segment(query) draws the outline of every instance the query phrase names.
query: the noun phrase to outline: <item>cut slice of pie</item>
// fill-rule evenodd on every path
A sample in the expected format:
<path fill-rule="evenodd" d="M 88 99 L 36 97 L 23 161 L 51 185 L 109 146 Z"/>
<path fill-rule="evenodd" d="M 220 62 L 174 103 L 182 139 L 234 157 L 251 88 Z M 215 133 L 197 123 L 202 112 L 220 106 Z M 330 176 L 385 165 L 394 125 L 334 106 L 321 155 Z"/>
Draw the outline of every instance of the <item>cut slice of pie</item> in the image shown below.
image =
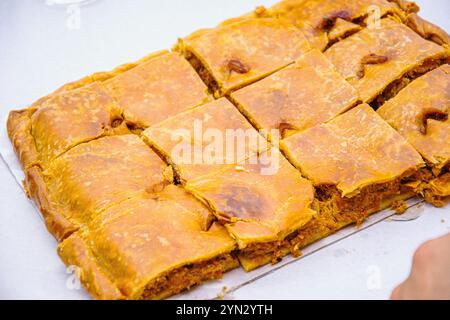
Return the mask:
<path fill-rule="evenodd" d="M 221 96 L 258 80 L 290 64 L 310 49 L 308 42 L 300 31 L 289 23 L 275 19 L 250 19 L 239 20 L 234 23 L 224 24 L 213 29 L 200 30 L 185 38 L 180 40 L 176 48 L 184 54 L 210 88 L 214 90 L 216 96 Z"/>
<path fill-rule="evenodd" d="M 216 223 L 205 230 L 205 217 L 197 212 L 207 210 L 198 202 L 178 187 L 171 186 L 158 194 L 144 194 L 112 206 L 107 209 L 87 226 L 72 235 L 60 244 L 58 253 L 66 264 L 78 267 L 81 281 L 91 295 L 98 299 L 161 299 L 180 292 L 208 280 L 220 278 L 223 273 L 238 266 L 237 260 L 232 253 L 236 245 L 225 229 Z M 179 198 L 185 199 L 182 204 L 175 200 Z"/>
<path fill-rule="evenodd" d="M 350 84 L 345 81 L 320 51 L 315 49 L 308 52 L 293 64 L 258 82 L 232 93 L 230 97 L 238 108 L 255 127 L 266 132 L 270 138 L 271 132 L 276 133 L 281 139 L 290 135 L 327 121 L 355 106 L 358 100 L 357 92 Z"/>
<path fill-rule="evenodd" d="M 315 186 L 315 199 L 313 207 L 318 213 L 299 235 L 310 238 L 300 239 L 301 246 L 329 234 L 350 223 L 360 223 L 370 214 L 390 206 L 395 202 L 410 198 L 416 194 L 415 182 L 420 181 L 420 169 L 424 164 L 420 156 L 404 138 L 391 127 L 366 104 L 362 104 L 330 121 L 289 137 L 281 142 L 281 147 L 288 158 Z"/>
<path fill-rule="evenodd" d="M 171 170 L 144 142 L 134 135 L 122 135 L 101 138 L 90 142 L 78 145 L 54 160 L 43 170 L 39 166 L 34 166 L 28 169 L 26 182 L 30 196 L 35 199 L 46 221 L 48 229 L 58 239 L 63 239 L 82 225 L 89 222 L 97 215 L 110 206 L 132 197 L 141 192 L 147 192 L 151 193 L 161 189 L 171 181 Z"/>
<path fill-rule="evenodd" d="M 444 65 L 432 71 L 415 80 L 405 88 L 395 97 L 384 104 L 378 111 L 379 115 L 383 118 L 403 136 L 407 139 L 410 144 L 422 155 L 431 171 L 433 181 L 425 187 L 425 198 L 430 202 L 439 206 L 443 205 L 446 197 L 450 196 L 449 172 L 450 164 L 450 121 L 449 117 L 450 109 L 450 65 Z"/>
<path fill-rule="evenodd" d="M 425 40 L 406 26 L 389 18 L 381 20 L 379 28 L 367 28 L 335 44 L 325 52 L 326 57 L 335 65 L 339 73 L 351 84 L 357 89 L 363 102 L 369 103 L 374 107 L 378 107 L 396 94 L 413 79 L 439 66 L 449 60 L 450 54 L 449 50 L 430 41 Z"/>
<path fill-rule="evenodd" d="M 298 255 L 298 248 L 289 242 L 300 228 L 310 221 L 315 212 L 309 208 L 313 200 L 313 188 L 311 183 L 302 177 L 300 173 L 274 148 L 269 151 L 251 158 L 241 164 L 224 166 L 221 171 L 216 171 L 188 181 L 184 187 L 212 210 L 216 216 L 225 226 L 233 238 L 237 241 L 239 248 L 239 259 L 244 269 L 248 271 L 270 262 L 274 263 L 290 252 Z"/>
<path fill-rule="evenodd" d="M 201 104 L 209 100 L 208 89 L 189 63 L 177 53 L 168 53 L 159 55 L 139 64 L 135 67 L 111 78 L 104 82 L 106 89 L 115 99 L 123 110 L 126 121 L 129 126 L 142 129 Z"/>
<path fill-rule="evenodd" d="M 24 168 L 34 165 L 45 167 L 55 158 L 77 145 L 103 136 L 128 133 L 129 131 L 123 122 L 122 113 L 119 107 L 100 83 L 96 82 L 74 90 L 48 96 L 27 109 L 11 112 L 8 121 L 8 133 Z"/>
<path fill-rule="evenodd" d="M 166 162 L 173 165 L 178 182 L 183 182 L 221 168 L 225 164 L 235 164 L 247 158 L 251 155 L 267 149 L 268 143 L 246 120 L 226 97 L 217 100 L 177 115 L 153 126 L 144 131 L 143 138 Z"/>

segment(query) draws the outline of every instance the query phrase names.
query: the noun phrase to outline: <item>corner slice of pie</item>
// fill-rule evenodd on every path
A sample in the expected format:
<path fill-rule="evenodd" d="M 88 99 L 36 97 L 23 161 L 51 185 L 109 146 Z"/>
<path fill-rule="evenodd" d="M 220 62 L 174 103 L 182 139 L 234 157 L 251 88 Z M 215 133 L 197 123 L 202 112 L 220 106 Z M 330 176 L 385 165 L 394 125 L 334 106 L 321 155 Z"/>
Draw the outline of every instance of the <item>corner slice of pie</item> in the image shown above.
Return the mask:
<path fill-rule="evenodd" d="M 390 18 L 381 19 L 379 28 L 367 28 L 335 44 L 325 52 L 326 57 L 335 65 L 339 73 L 351 84 L 357 89 L 363 102 L 370 103 L 375 109 L 394 96 L 412 80 L 425 73 L 449 61 L 450 53 L 448 49 L 433 42 L 424 39 L 406 26 Z"/>
<path fill-rule="evenodd" d="M 239 259 L 244 269 L 248 271 L 270 262 L 275 263 L 288 253 L 299 254 L 296 243 L 289 241 L 295 237 L 297 231 L 311 220 L 315 212 L 310 209 L 314 193 L 312 184 L 307 180 L 274 148 L 266 152 L 251 158 L 241 164 L 224 166 L 221 171 L 216 171 L 188 181 L 184 187 L 194 195 L 209 208 L 237 242 L 239 249 Z"/>
<path fill-rule="evenodd" d="M 44 169 L 34 165 L 26 171 L 26 181 L 29 194 L 35 201 L 45 219 L 48 229 L 58 240 L 62 240 L 110 206 L 133 197 L 142 192 L 152 193 L 163 188 L 172 181 L 171 169 L 136 135 L 122 135 L 105 137 L 78 145 L 54 160 Z"/>
<path fill-rule="evenodd" d="M 222 168 L 223 165 L 235 164 L 269 147 L 267 142 L 226 98 L 222 98 L 170 118 L 151 127 L 144 131 L 142 137 L 165 161 L 174 167 L 177 181 L 183 183 L 188 180 Z"/>
<path fill-rule="evenodd" d="M 30 108 L 11 112 L 8 119 L 8 133 L 21 163 L 24 168 L 36 165 L 44 168 L 54 159 L 77 145 L 105 136 L 117 134 L 125 134 L 130 132 L 123 122 L 121 109 L 107 92 L 102 84 L 95 82 L 80 88 L 52 95 L 34 104 Z"/>
<path fill-rule="evenodd" d="M 404 23 L 413 30 L 424 38 L 434 42 L 440 45 L 444 45 L 449 46 L 450 44 L 450 36 L 445 30 L 438 26 L 424 19 L 415 13 L 409 13 L 405 19 Z"/>
<path fill-rule="evenodd" d="M 139 129 L 144 129 L 177 114 L 204 103 L 210 100 L 208 89 L 191 65 L 178 53 L 164 53 L 156 56 L 141 63 L 127 71 L 120 73 L 104 82 L 106 89 L 116 100 L 123 110 L 126 121 L 129 126 Z"/>
<path fill-rule="evenodd" d="M 178 187 L 171 186 L 158 194 L 145 194 L 109 207 L 88 225 L 72 235 L 60 244 L 58 252 L 65 264 L 77 267 L 83 284 L 93 297 L 100 299 L 162 299 L 181 292 L 205 281 L 220 278 L 226 271 L 238 267 L 238 262 L 233 253 L 236 246 L 235 242 L 228 234 L 225 228 L 215 222 L 205 230 L 205 217 L 198 212 L 206 210 L 203 205 Z M 175 200 L 179 198 L 185 198 L 182 203 Z"/>
<path fill-rule="evenodd" d="M 405 88 L 399 92 L 397 96 L 387 102 L 378 110 L 378 114 L 383 118 L 404 137 L 422 156 L 425 160 L 431 173 L 430 180 L 425 187 L 424 194 L 426 200 L 438 206 L 443 206 L 450 195 L 450 121 L 449 117 L 450 109 L 450 65 L 444 65 L 432 71 L 415 80 Z"/>
<path fill-rule="evenodd" d="M 403 16 L 404 13 L 397 5 L 386 0 L 355 0 L 351 1 L 345 0 L 284 0 L 274 5 L 265 12 L 266 16 L 276 17 L 284 19 L 290 22 L 299 28 L 305 35 L 312 46 L 322 51 L 334 43 L 362 29 L 367 23 L 368 17 L 379 18 L 391 15 Z"/>
<path fill-rule="evenodd" d="M 332 65 L 318 49 L 312 49 L 293 64 L 258 82 L 237 91 L 229 95 L 235 104 L 251 123 L 260 130 L 264 130 L 271 139 L 275 140 L 270 133 L 274 132 L 282 139 L 297 132 L 302 131 L 316 125 L 327 121 L 355 106 L 359 98 L 356 90 L 340 76 Z"/>
<path fill-rule="evenodd" d="M 420 170 L 424 164 L 420 156 L 405 139 L 366 104 L 362 104 L 330 121 L 289 137 L 281 142 L 281 148 L 288 158 L 315 186 L 315 198 L 313 207 L 318 213 L 300 234 L 307 239 L 302 241 L 302 245 L 330 234 L 348 224 L 363 222 L 368 215 L 388 207 L 394 203 L 412 197 L 417 193 L 416 182 L 420 182 Z"/>
<path fill-rule="evenodd" d="M 290 64 L 310 49 L 308 42 L 300 31 L 290 23 L 276 19 L 262 19 L 250 18 L 222 25 L 212 29 L 200 30 L 185 38 L 180 40 L 176 48 L 184 54 L 210 88 L 214 91 L 216 96 L 226 95 L 232 91 L 254 82 Z"/>

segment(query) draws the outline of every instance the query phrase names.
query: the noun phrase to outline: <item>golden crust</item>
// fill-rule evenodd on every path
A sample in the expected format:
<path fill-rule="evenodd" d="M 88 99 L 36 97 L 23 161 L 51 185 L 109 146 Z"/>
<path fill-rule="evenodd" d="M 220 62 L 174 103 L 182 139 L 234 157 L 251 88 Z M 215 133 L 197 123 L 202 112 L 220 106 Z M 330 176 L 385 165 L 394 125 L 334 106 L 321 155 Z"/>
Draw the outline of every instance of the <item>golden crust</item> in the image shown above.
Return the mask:
<path fill-rule="evenodd" d="M 432 196 L 436 197 L 441 198 L 441 203 L 435 203 L 432 201 L 430 201 L 431 203 L 436 205 L 437 206 L 443 206 L 445 202 L 445 198 L 447 198 L 446 202 L 447 201 L 450 200 L 449 195 L 450 197 L 450 173 L 448 172 L 444 174 L 435 179 L 431 180 L 428 184 L 425 190 L 430 192 Z"/>
<path fill-rule="evenodd" d="M 385 182 L 395 179 L 407 171 L 423 166 L 422 158 L 398 133 L 385 122 L 367 105 L 361 105 L 355 108 L 325 124 L 320 125 L 288 138 L 281 142 L 281 148 L 296 167 L 316 185 L 335 185 L 343 196 L 350 197 L 358 193 L 359 189 L 372 184 Z"/>
<path fill-rule="evenodd" d="M 36 165 L 44 167 L 55 158 L 78 144 L 107 135 L 129 133 L 127 128 L 121 124 L 121 111 L 112 98 L 108 96 L 101 84 L 95 82 L 71 91 L 62 91 L 40 99 L 27 109 L 11 111 L 9 115 L 7 125 L 8 133 L 21 164 L 24 169 Z"/>
<path fill-rule="evenodd" d="M 272 149 L 270 152 L 266 152 L 259 156 L 252 157 L 242 162 L 238 166 L 234 165 L 225 166 L 222 171 L 216 172 L 188 181 L 185 188 L 208 206 L 236 240 L 240 249 L 246 248 L 249 244 L 282 240 L 289 234 L 301 227 L 310 220 L 314 213 L 310 208 L 314 195 L 313 187 L 310 182 L 302 178 L 299 172 L 292 167 L 277 150 Z"/>
<path fill-rule="evenodd" d="M 281 138 L 306 129 L 329 120 L 353 107 L 358 101 L 357 91 L 341 77 L 320 51 L 314 49 L 303 56 L 292 65 L 287 67 L 256 83 L 230 94 L 232 99 L 242 112 L 258 129 L 273 130 L 279 130 Z"/>
<path fill-rule="evenodd" d="M 33 136 L 31 134 L 31 116 L 33 113 L 33 109 L 25 109 L 21 110 L 15 110 L 10 112 L 7 121 L 7 131 L 15 152 L 23 168 L 25 168 L 39 163 L 39 153 L 37 152 Z"/>
<path fill-rule="evenodd" d="M 400 0 L 388 0 L 389 2 L 394 3 L 402 10 L 407 14 L 413 13 L 417 13 L 420 9 L 420 7 L 414 1 Z"/>
<path fill-rule="evenodd" d="M 402 134 L 415 149 L 418 150 L 428 163 L 437 169 L 437 175 L 450 161 L 450 144 L 445 142 L 450 140 L 450 121 L 449 117 L 450 107 L 450 65 L 443 65 L 443 66 L 430 72 L 415 80 L 400 92 L 393 98 L 384 104 L 377 112 L 382 117 L 401 134 Z M 442 119 L 438 118 L 440 114 Z"/>
<path fill-rule="evenodd" d="M 422 38 L 407 27 L 389 18 L 382 19 L 380 28 L 367 28 L 335 44 L 325 52 L 326 57 L 332 62 L 343 77 L 358 90 L 363 102 L 370 102 L 383 92 L 389 85 L 414 69 L 431 62 L 441 60 L 449 58 L 449 51 L 444 48 Z M 372 54 L 384 58 L 380 63 L 373 63 L 362 65 L 365 59 Z"/>
<path fill-rule="evenodd" d="M 222 95 L 256 81 L 288 65 L 311 48 L 302 33 L 290 24 L 276 19 L 241 19 L 233 23 L 228 23 L 213 29 L 199 31 L 179 41 L 178 49 L 183 51 L 187 55 L 194 55 L 214 79 L 217 85 L 216 95 Z"/>
<path fill-rule="evenodd" d="M 51 162 L 45 170 L 35 166 L 27 170 L 27 181 L 30 196 L 36 200 L 45 219 L 49 230 L 59 240 L 63 239 L 111 205 L 125 200 L 143 192 L 154 192 L 160 189 L 162 185 L 170 183 L 170 171 L 160 158 L 149 149 L 136 135 L 124 135 L 101 138 L 75 147 Z"/>
<path fill-rule="evenodd" d="M 176 114 L 201 104 L 209 100 L 208 88 L 203 82 L 189 63 L 178 54 L 174 53 L 162 54 L 138 65 L 130 70 L 117 75 L 104 83 L 107 90 L 113 96 L 124 111 L 124 116 L 128 123 L 141 128 L 145 128 L 168 118 Z"/>
<path fill-rule="evenodd" d="M 40 105 L 36 107 L 30 118 L 31 126 L 31 132 L 40 160 L 40 165 L 44 167 L 55 158 L 78 144 L 104 136 L 119 133 L 128 133 L 127 128 L 122 123 L 121 111 L 112 98 L 106 92 L 100 83 L 93 83 L 75 90 L 51 96 Z"/>
<path fill-rule="evenodd" d="M 7 127 L 9 136 L 23 168 L 27 168 L 34 165 L 43 165 L 41 151 L 37 149 L 35 138 L 32 133 L 32 128 L 36 125 L 41 128 L 42 138 L 52 140 L 51 142 L 61 148 L 60 153 L 66 151 L 64 147 L 68 148 L 75 143 L 69 141 L 73 134 L 64 130 L 69 127 L 75 130 L 75 134 L 81 142 L 86 142 L 89 137 L 94 138 L 106 134 L 112 133 L 109 127 L 113 120 L 122 119 L 122 112 L 118 106 L 113 103 L 100 83 L 107 80 L 161 55 L 165 55 L 169 51 L 163 50 L 149 55 L 135 62 L 121 65 L 111 71 L 94 73 L 75 81 L 65 84 L 50 94 L 39 99 L 26 109 L 11 111 L 8 116 Z M 38 111 L 43 120 L 50 121 L 54 128 L 47 128 L 45 123 L 40 123 L 38 119 L 34 119 L 35 123 L 31 123 L 33 115 L 37 110 L 45 109 L 47 104 L 50 104 L 49 111 L 44 110 Z M 101 116 L 94 115 L 93 119 L 87 121 L 94 124 L 90 128 L 78 120 L 96 113 Z M 53 157 L 58 154 L 58 150 L 46 150 L 44 158 Z M 64 123 L 55 122 L 51 116 L 62 119 Z M 121 125 L 119 132 L 128 131 Z M 106 112 L 110 112 L 110 120 L 107 120 Z M 53 134 L 45 134 L 48 129 Z M 67 142 L 61 132 L 66 134 Z M 94 110 L 90 110 L 92 106 L 91 104 L 95 105 Z M 81 114 L 83 109 L 88 114 Z M 76 113 L 80 111 L 79 118 Z"/>
<path fill-rule="evenodd" d="M 177 115 L 149 128 L 143 132 L 143 139 L 159 154 L 169 163 L 173 165 L 180 181 L 184 181 L 201 176 L 212 171 L 220 170 L 224 164 L 235 164 L 251 155 L 267 148 L 267 143 L 262 137 L 246 120 L 233 105 L 225 97 Z M 232 145 L 238 146 L 240 134 L 248 139 L 242 149 L 235 149 Z"/>
<path fill-rule="evenodd" d="M 372 8 L 376 8 L 379 13 L 380 17 L 390 14 L 402 15 L 402 13 L 396 5 L 385 0 L 358 0 L 354 1 L 342 0 L 286 0 L 278 3 L 269 9 L 266 15 L 281 18 L 286 20 L 298 27 L 305 35 L 312 46 L 320 50 L 324 50 L 328 45 L 349 34 L 358 31 L 361 27 L 359 23 L 364 20 L 367 16 L 373 12 Z"/>
<path fill-rule="evenodd" d="M 356 24 L 340 18 L 337 18 L 332 29 L 328 33 L 328 37 L 326 46 L 330 46 L 334 43 L 339 41 L 363 29 L 363 27 L 358 24 Z M 323 45 L 319 45 L 317 46 L 322 47 Z"/>
<path fill-rule="evenodd" d="M 87 228 L 79 231 L 63 241 L 58 250 L 61 257 L 68 265 L 73 264 L 81 267 L 81 280 L 90 293 L 96 298 L 105 299 L 116 298 L 134 299 L 142 297 L 145 288 L 172 270 L 185 266 L 213 259 L 222 254 L 231 252 L 235 247 L 235 243 L 223 227 L 215 224 L 207 231 L 203 230 L 204 217 L 171 200 L 172 194 L 166 199 L 163 194 L 157 198 L 146 196 L 131 199 L 109 208 L 89 224 Z M 218 272 L 216 276 L 238 265 L 227 262 Z M 147 296 L 144 298 L 158 298 L 158 296 Z M 201 204 L 197 203 L 201 210 Z"/>
<path fill-rule="evenodd" d="M 32 166 L 26 170 L 26 177 L 25 181 L 27 192 L 30 198 L 34 200 L 40 211 L 43 217 L 48 230 L 58 241 L 64 239 L 77 230 L 79 226 L 71 222 L 66 216 L 62 215 L 55 205 L 47 188 L 46 182 L 42 173 L 42 169 L 37 166 Z"/>
<path fill-rule="evenodd" d="M 425 185 L 425 192 L 438 197 L 445 197 L 450 195 L 450 181 L 445 173 L 450 165 L 450 144 L 445 142 L 450 141 L 450 65 L 444 65 L 415 80 L 395 97 L 381 107 L 378 112 L 388 123 L 407 139 L 410 144 L 421 154 L 429 166 L 435 178 Z M 429 195 L 424 198 L 429 199 Z"/>
<path fill-rule="evenodd" d="M 424 19 L 413 13 L 407 16 L 405 23 L 412 29 L 422 36 L 423 38 L 428 39 L 440 45 L 445 45 L 448 47 L 450 44 L 450 37 L 446 31 L 439 27 L 429 22 Z"/>
<path fill-rule="evenodd" d="M 130 133 L 129 128 L 144 128 L 209 100 L 208 89 L 186 60 L 177 54 L 164 51 L 149 56 L 136 62 L 121 66 L 110 72 L 96 73 L 74 82 L 65 85 L 51 94 L 36 101 L 30 108 L 11 112 L 8 121 L 8 132 L 23 166 L 38 165 L 44 167 L 47 163 L 76 145 L 107 135 L 124 134 Z"/>
<path fill-rule="evenodd" d="M 58 248 L 58 254 L 68 267 L 76 267 L 75 271 L 81 282 L 92 297 L 96 299 L 115 300 L 124 299 L 123 295 L 107 274 L 99 267 L 95 257 L 82 237 L 79 232 L 78 233 L 74 233 L 60 244 Z"/>
<path fill-rule="evenodd" d="M 420 193 L 431 203 L 441 207 L 450 197 L 449 154 L 445 142 L 448 138 L 448 64 L 426 74 L 426 72 L 450 60 L 449 37 L 445 31 L 417 16 L 418 5 L 404 0 L 285 0 L 269 9 L 259 7 L 255 12 L 223 22 L 216 28 L 199 31 L 179 41 L 176 53 L 161 51 L 108 72 L 98 72 L 67 84 L 23 110 L 11 111 L 8 120 L 8 133 L 26 175 L 26 189 L 41 211 L 50 232 L 61 242 L 58 252 L 66 264 L 78 267 L 82 282 L 93 297 L 101 299 L 161 299 L 207 280 L 220 278 L 223 273 L 238 266 L 236 255 L 247 271 L 291 253 L 297 257 L 301 248 L 353 222 L 359 223 L 372 213 Z M 267 142 L 251 125 L 259 129 L 278 129 L 287 135 L 280 146 L 296 169 L 276 150 L 267 151 Z M 379 111 L 399 133 L 389 126 L 367 105 L 354 106 L 359 98 L 377 107 L 401 91 Z M 244 149 L 230 157 L 228 142 L 236 143 L 236 134 L 248 136 Z M 372 29 L 369 14 L 374 12 L 383 17 L 380 29 Z M 239 111 L 225 98 L 211 101 L 210 93 L 233 100 Z M 178 157 L 186 150 L 192 151 L 188 159 Z M 429 167 L 422 169 L 424 163 L 415 147 L 425 159 Z M 400 89 L 422 74 L 404 90 Z M 173 179 L 184 186 L 172 185 Z"/>

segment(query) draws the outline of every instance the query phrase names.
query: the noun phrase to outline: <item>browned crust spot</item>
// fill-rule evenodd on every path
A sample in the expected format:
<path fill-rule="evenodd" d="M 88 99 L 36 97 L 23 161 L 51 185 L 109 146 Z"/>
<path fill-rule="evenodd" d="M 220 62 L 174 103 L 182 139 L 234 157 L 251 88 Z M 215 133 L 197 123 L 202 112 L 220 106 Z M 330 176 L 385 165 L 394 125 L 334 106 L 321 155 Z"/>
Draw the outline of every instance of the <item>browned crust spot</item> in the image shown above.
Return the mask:
<path fill-rule="evenodd" d="M 329 15 L 323 16 L 321 21 L 320 22 L 316 27 L 319 31 L 329 31 L 333 28 L 335 24 L 337 19 L 339 18 L 346 21 L 351 21 L 351 13 L 348 11 L 344 10 L 340 10 L 330 13 Z"/>
<path fill-rule="evenodd" d="M 357 73 L 358 78 L 363 78 L 365 75 L 365 69 L 366 65 L 373 65 L 386 63 L 389 59 L 387 56 L 383 55 L 378 55 L 374 53 L 370 53 L 362 58 L 360 62 L 360 67 Z"/>

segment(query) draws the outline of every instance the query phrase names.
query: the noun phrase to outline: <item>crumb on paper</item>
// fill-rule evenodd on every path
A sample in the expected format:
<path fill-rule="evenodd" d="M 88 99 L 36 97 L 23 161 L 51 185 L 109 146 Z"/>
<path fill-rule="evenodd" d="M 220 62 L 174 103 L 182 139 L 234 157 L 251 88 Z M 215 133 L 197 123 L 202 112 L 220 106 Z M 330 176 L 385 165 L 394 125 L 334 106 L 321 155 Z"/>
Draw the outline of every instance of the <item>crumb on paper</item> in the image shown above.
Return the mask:
<path fill-rule="evenodd" d="M 238 165 L 236 167 L 235 165 L 235 170 L 239 172 L 251 172 L 244 167 L 245 166 Z"/>
<path fill-rule="evenodd" d="M 292 253 L 293 257 L 298 258 L 302 256 L 303 254 L 299 247 L 299 244 L 297 244 L 297 246 L 296 244 L 292 250 L 291 251 L 291 255 Z"/>
<path fill-rule="evenodd" d="M 406 202 L 402 200 L 396 200 L 398 201 L 394 201 L 391 207 L 395 212 L 398 215 L 404 214 L 408 208 L 408 206 Z"/>
<path fill-rule="evenodd" d="M 218 293 L 217 298 L 219 300 L 223 300 L 223 299 L 225 295 L 227 290 L 227 286 L 223 286 L 220 292 Z"/>
<path fill-rule="evenodd" d="M 405 213 L 401 214 L 393 215 L 389 221 L 398 221 L 403 222 L 412 221 L 417 219 L 424 213 L 425 209 L 423 205 L 424 204 L 418 204 L 411 207 L 407 208 L 408 209 Z M 394 206 L 393 209 L 395 210 Z"/>

